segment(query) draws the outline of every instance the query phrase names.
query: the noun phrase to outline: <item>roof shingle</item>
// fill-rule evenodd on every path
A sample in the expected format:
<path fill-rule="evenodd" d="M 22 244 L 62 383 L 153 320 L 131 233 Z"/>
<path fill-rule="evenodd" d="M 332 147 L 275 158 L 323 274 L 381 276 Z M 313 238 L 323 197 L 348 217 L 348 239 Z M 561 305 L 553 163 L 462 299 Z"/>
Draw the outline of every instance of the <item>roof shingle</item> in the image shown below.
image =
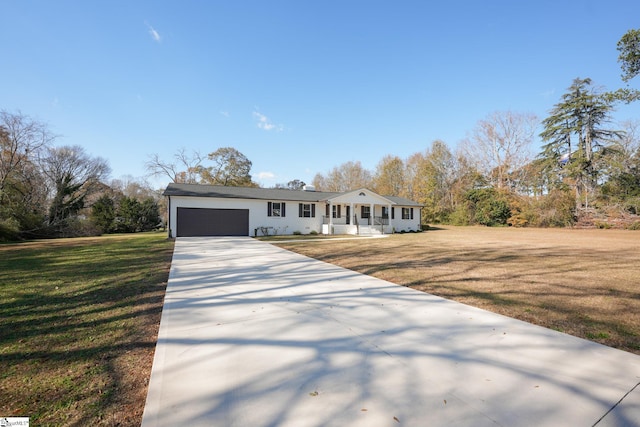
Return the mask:
<path fill-rule="evenodd" d="M 273 189 L 250 187 L 238 187 L 211 185 L 194 184 L 170 183 L 162 194 L 166 196 L 216 197 L 219 198 L 233 198 L 267 200 L 297 201 L 304 202 L 325 202 L 332 198 L 339 196 L 346 193 L 336 192 L 308 191 L 284 189 Z M 393 196 L 383 196 L 398 205 L 409 206 L 420 206 L 418 203 L 401 197 Z"/>

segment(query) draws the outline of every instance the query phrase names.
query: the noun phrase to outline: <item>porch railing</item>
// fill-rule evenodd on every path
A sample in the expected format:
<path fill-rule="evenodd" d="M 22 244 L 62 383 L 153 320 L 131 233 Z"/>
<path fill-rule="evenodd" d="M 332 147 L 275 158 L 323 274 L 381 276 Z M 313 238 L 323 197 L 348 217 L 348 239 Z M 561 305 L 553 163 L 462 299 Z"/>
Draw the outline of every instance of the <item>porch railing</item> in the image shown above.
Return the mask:
<path fill-rule="evenodd" d="M 389 225 L 389 216 L 383 216 L 367 217 L 363 218 L 356 215 L 354 215 L 352 225 Z M 348 225 L 347 217 L 343 217 L 337 218 L 332 218 L 331 223 L 338 225 Z M 323 214 L 322 218 L 323 224 L 330 224 L 330 217 Z"/>
<path fill-rule="evenodd" d="M 388 216 L 377 216 L 375 217 L 374 218 L 374 224 L 372 225 L 389 225 L 389 220 Z"/>
<path fill-rule="evenodd" d="M 348 218 L 344 216 L 343 216 L 339 218 L 332 218 L 331 222 L 335 225 L 349 225 L 349 222 L 347 222 Z M 329 224 L 330 222 L 330 217 L 325 215 L 322 216 L 323 224 Z"/>

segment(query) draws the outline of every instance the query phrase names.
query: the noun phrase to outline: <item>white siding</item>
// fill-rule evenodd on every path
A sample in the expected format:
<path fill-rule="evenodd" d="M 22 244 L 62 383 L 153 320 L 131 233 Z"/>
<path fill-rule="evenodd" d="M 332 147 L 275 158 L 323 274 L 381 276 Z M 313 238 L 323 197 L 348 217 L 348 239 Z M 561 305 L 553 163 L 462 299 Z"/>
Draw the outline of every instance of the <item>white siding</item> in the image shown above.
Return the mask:
<path fill-rule="evenodd" d="M 272 232 L 276 230 L 279 235 L 298 233 L 307 234 L 313 231 L 322 233 L 322 219 L 325 214 L 325 203 L 310 203 L 315 205 L 315 218 L 299 218 L 299 202 L 293 201 L 271 200 L 271 202 L 282 202 L 286 203 L 285 217 L 269 217 L 267 213 L 269 200 L 259 200 L 231 198 L 196 197 L 192 196 L 171 196 L 169 229 L 172 237 L 176 236 L 177 207 L 232 209 L 249 209 L 249 235 L 254 236 L 257 229 L 261 227 L 272 227 Z M 391 220 L 391 212 L 389 212 L 389 227 L 385 227 L 385 232 L 416 231 L 420 228 L 420 207 L 413 207 L 414 213 L 414 219 L 402 219 L 402 206 L 394 205 L 395 217 Z M 381 199 L 372 195 L 354 197 L 346 202 L 341 209 L 342 217 L 337 223 L 345 224 L 346 207 L 351 200 L 359 203 L 353 205 L 355 212 L 350 213 L 360 216 L 359 205 L 370 203 L 375 204 L 373 215 L 378 216 L 382 215 L 382 206 L 376 204 L 381 202 L 386 206 L 385 199 Z"/>
<path fill-rule="evenodd" d="M 418 231 L 420 228 L 420 223 L 421 213 L 419 207 L 410 207 L 404 206 L 404 207 L 409 209 L 413 208 L 413 219 L 402 219 L 402 206 L 395 205 L 394 208 L 395 212 L 394 219 L 391 219 L 391 214 L 389 215 L 390 219 L 390 225 L 393 231 L 397 232 L 406 231 Z"/>
<path fill-rule="evenodd" d="M 285 217 L 267 217 L 268 200 L 260 200 L 183 196 L 171 196 L 171 205 L 169 226 L 172 237 L 176 235 L 177 207 L 231 209 L 249 209 L 249 232 L 252 237 L 259 227 L 273 227 L 272 230 L 276 230 L 278 234 L 292 234 L 297 231 L 307 235 L 312 231 L 321 232 L 324 204 L 316 204 L 316 218 L 299 218 L 299 202 L 274 200 L 271 202 L 286 202 Z"/>

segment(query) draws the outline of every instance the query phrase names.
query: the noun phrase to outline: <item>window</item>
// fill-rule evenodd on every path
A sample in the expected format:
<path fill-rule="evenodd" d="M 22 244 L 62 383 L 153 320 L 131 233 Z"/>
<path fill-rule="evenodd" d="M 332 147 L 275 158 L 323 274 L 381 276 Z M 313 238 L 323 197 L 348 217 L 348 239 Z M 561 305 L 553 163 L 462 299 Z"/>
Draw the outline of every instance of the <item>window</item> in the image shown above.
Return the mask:
<path fill-rule="evenodd" d="M 389 214 L 388 207 L 384 206 L 382 208 L 382 218 L 386 218 L 387 219 L 389 218 Z"/>
<path fill-rule="evenodd" d="M 412 219 L 413 215 L 412 214 L 412 209 L 410 208 L 402 208 L 402 219 L 406 220 L 411 219 Z"/>
<path fill-rule="evenodd" d="M 335 218 L 341 218 L 341 206 L 339 205 L 332 205 L 332 217 Z"/>
<path fill-rule="evenodd" d="M 299 206 L 299 217 L 310 218 L 314 218 L 315 216 L 315 204 L 308 204 L 300 203 Z"/>
<path fill-rule="evenodd" d="M 267 215 L 271 217 L 285 217 L 285 205 L 287 205 L 283 202 L 268 202 L 268 210 Z"/>

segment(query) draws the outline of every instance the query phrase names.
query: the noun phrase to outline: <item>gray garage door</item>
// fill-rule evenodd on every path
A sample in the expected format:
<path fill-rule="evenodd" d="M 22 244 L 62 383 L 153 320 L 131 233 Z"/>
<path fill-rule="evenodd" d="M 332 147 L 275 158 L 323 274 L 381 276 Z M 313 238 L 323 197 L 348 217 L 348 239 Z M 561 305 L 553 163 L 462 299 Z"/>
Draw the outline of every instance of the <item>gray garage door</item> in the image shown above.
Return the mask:
<path fill-rule="evenodd" d="M 177 237 L 202 236 L 249 236 L 249 209 L 215 209 L 193 208 L 179 208 L 177 210 Z"/>

